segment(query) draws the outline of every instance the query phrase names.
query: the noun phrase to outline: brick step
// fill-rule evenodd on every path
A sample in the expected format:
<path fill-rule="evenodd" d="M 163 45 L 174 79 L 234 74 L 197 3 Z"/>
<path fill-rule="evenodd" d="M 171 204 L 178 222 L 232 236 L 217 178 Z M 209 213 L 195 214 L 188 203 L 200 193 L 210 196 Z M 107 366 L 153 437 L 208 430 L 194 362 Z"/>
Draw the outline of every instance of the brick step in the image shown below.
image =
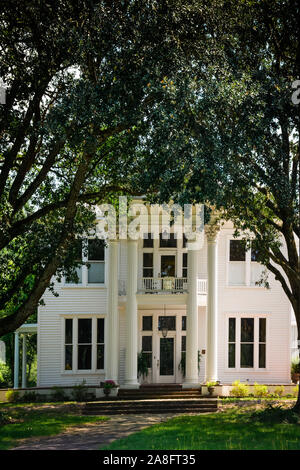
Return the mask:
<path fill-rule="evenodd" d="M 180 399 L 176 400 L 170 399 L 154 399 L 132 400 L 121 400 L 117 398 L 110 400 L 105 400 L 107 399 L 96 401 L 86 402 L 84 407 L 90 407 L 94 408 L 104 406 L 119 406 L 134 405 L 138 407 L 143 407 L 149 405 L 155 404 L 158 406 L 164 406 L 171 405 L 173 406 L 175 402 L 179 405 L 187 404 L 194 405 L 202 405 L 217 406 L 219 400 L 215 399 L 207 399 L 201 398 L 193 399 Z"/>
<path fill-rule="evenodd" d="M 150 408 L 143 411 L 143 413 L 152 414 L 159 414 L 170 413 L 174 414 L 185 413 L 198 413 L 196 414 L 205 413 L 210 413 L 217 412 L 217 408 L 207 408 L 187 407 L 179 408 L 173 407 L 175 408 L 167 408 L 163 409 L 155 408 Z M 82 414 L 86 416 L 112 415 L 125 414 L 140 414 L 135 408 L 129 408 L 125 409 L 121 408 L 119 409 L 103 409 L 95 411 L 85 410 L 82 411 Z"/>

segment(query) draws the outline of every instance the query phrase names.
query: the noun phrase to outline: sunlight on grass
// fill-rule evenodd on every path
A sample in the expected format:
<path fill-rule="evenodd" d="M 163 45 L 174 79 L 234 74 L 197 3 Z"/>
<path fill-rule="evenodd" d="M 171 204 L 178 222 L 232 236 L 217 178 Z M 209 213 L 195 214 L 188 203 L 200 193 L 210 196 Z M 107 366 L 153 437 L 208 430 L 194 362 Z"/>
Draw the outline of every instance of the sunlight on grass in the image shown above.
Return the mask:
<path fill-rule="evenodd" d="M 300 428 L 299 423 L 281 421 L 283 416 L 275 418 L 273 422 L 262 414 L 244 411 L 231 410 L 226 412 L 194 416 L 183 416 L 174 418 L 164 423 L 158 424 L 131 435 L 126 438 L 115 441 L 101 450 L 137 450 L 141 449 L 146 450 L 252 450 L 257 449 L 261 450 L 268 449 L 274 450 L 278 449 L 284 450 L 300 449 Z"/>

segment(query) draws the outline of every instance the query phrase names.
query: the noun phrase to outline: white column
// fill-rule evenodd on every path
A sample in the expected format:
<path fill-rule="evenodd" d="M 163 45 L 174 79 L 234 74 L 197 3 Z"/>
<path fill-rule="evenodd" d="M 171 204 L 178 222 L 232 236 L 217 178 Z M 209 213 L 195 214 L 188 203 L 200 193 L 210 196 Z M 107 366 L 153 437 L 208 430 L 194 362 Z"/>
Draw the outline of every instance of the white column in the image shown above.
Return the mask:
<path fill-rule="evenodd" d="M 198 250 L 193 248 L 193 244 L 189 242 L 188 247 L 188 290 L 187 313 L 186 349 L 186 377 L 182 388 L 199 388 L 200 386 L 198 374 L 198 312 L 197 289 L 198 265 Z"/>
<path fill-rule="evenodd" d="M 119 244 L 117 240 L 111 240 L 109 243 L 109 254 L 108 277 L 108 327 L 107 329 L 108 335 L 106 343 L 107 344 L 106 353 L 107 360 L 106 361 L 106 379 L 114 380 L 116 383 L 118 380 L 119 354 L 119 324 L 118 301 L 118 254 Z"/>
<path fill-rule="evenodd" d="M 23 334 L 22 351 L 22 388 L 26 388 L 27 382 L 26 377 L 27 359 L 27 342 L 26 344 L 27 335 L 25 334 Z"/>
<path fill-rule="evenodd" d="M 126 308 L 126 355 L 125 384 L 124 388 L 139 388 L 139 385 L 137 377 L 137 338 L 138 334 L 137 315 L 137 302 L 136 298 L 137 288 L 137 262 L 138 258 L 137 253 L 137 240 L 133 240 L 129 239 L 127 243 L 127 282 L 126 301 L 127 299 Z"/>
<path fill-rule="evenodd" d="M 208 225 L 206 228 L 207 242 L 208 246 L 207 251 L 207 263 L 208 281 L 207 304 L 207 336 L 206 359 L 206 381 L 218 381 L 218 370 L 217 355 L 218 351 L 217 347 L 218 339 L 218 288 L 217 263 L 217 235 L 220 228 L 216 225 Z"/>
<path fill-rule="evenodd" d="M 18 389 L 19 387 L 19 333 L 17 332 L 15 332 L 15 340 L 14 359 L 14 389 Z"/>

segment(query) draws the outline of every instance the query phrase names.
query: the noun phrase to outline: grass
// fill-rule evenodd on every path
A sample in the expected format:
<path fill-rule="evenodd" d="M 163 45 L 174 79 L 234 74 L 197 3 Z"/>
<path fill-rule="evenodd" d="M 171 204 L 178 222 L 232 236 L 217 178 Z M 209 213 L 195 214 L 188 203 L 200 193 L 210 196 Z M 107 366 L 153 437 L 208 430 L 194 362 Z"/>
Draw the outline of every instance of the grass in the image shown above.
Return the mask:
<path fill-rule="evenodd" d="M 71 406 L 66 406 L 62 412 L 61 405 L 55 405 L 51 404 L 51 407 L 33 403 L 26 404 L 0 404 L 0 450 L 7 450 L 17 445 L 19 440 L 27 438 L 47 436 L 52 436 L 62 432 L 71 426 L 79 425 L 107 420 L 109 417 L 93 416 L 82 416 L 73 412 Z"/>
<path fill-rule="evenodd" d="M 108 446 L 100 448 L 103 450 L 226 450 L 300 450 L 300 430 L 299 417 L 289 410 L 278 407 L 267 406 L 263 411 L 244 410 L 229 410 L 224 412 L 190 416 L 180 416 L 150 427 L 131 435 L 126 438 L 115 441 Z"/>

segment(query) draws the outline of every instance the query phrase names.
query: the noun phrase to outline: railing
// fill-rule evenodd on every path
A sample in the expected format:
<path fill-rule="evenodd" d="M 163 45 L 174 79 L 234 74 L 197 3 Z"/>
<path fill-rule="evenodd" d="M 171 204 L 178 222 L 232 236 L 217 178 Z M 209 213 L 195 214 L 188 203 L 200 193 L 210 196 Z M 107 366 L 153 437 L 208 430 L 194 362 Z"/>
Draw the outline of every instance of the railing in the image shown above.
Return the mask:
<path fill-rule="evenodd" d="M 145 278 L 141 278 L 138 288 L 139 292 L 146 293 L 183 293 L 188 292 L 188 285 L 187 278 L 165 277 L 155 278 L 147 277 Z M 207 280 L 203 279 L 197 279 L 198 294 L 207 294 Z"/>

